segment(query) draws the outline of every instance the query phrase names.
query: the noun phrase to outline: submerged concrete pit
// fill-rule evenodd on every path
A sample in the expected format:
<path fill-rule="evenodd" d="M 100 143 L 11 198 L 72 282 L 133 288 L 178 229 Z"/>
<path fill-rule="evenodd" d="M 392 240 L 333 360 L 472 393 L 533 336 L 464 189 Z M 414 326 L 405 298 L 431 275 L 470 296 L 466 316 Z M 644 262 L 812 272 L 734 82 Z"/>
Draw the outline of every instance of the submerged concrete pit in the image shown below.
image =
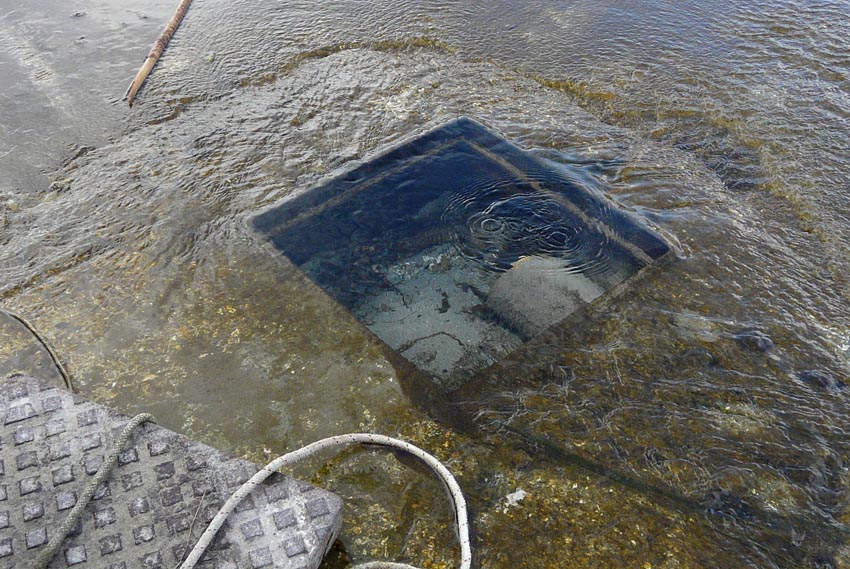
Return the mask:
<path fill-rule="evenodd" d="M 373 334 L 448 391 L 461 387 L 469 378 L 498 361 L 535 336 L 603 296 L 671 251 L 664 239 L 596 193 L 582 187 L 543 162 L 468 118 L 460 118 L 403 144 L 318 187 L 288 199 L 255 217 L 253 226 L 333 298 L 353 313 Z"/>

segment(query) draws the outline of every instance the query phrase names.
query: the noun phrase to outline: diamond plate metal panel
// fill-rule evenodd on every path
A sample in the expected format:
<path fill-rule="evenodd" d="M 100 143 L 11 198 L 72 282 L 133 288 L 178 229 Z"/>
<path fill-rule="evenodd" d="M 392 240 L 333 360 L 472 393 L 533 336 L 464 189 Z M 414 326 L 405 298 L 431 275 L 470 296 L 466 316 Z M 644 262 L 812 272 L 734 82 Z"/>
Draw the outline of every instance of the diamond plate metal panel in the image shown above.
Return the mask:
<path fill-rule="evenodd" d="M 259 469 L 255 464 L 226 455 L 214 449 L 156 425 L 145 424 L 138 428 L 106 482 L 99 488 L 81 520 L 54 559 L 50 567 L 121 569 L 176 567 L 228 496 Z M 98 469 L 129 418 L 42 381 L 17 375 L 0 384 L 0 568 L 29 567 L 74 505 L 88 478 Z M 258 568 L 316 569 L 341 528 L 341 498 L 305 483 L 276 474 L 251 494 L 230 517 L 198 566 L 213 569 Z"/>

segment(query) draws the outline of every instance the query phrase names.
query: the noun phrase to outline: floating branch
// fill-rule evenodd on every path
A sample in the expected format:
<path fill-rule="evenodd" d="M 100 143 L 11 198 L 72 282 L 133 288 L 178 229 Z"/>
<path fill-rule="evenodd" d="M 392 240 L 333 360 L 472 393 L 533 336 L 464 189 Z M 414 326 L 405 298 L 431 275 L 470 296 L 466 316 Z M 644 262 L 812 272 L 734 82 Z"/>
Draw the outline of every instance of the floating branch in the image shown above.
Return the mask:
<path fill-rule="evenodd" d="M 128 105 L 132 107 L 136 95 L 165 49 L 168 43 L 187 12 L 192 0 L 181 0 L 181 1 L 172 17 L 159 37 L 154 43 L 147 57 L 131 83 L 125 95 L 124 99 L 128 101 Z"/>

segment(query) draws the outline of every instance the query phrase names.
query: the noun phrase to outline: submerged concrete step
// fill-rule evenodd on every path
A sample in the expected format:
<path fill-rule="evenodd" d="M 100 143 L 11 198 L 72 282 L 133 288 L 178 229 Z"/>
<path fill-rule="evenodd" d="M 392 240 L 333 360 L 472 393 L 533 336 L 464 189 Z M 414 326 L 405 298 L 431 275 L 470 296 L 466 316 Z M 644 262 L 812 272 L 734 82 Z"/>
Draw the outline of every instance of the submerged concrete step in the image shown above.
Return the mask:
<path fill-rule="evenodd" d="M 237 459 L 164 428 L 149 423 L 138 427 L 108 479 L 96 492 L 83 517 L 52 562 L 51 567 L 119 569 L 177 567 L 227 497 L 260 468 L 248 461 Z M 74 505 L 89 478 L 93 476 L 130 418 L 39 380 L 18 375 L 0 383 L 0 567 L 30 567 Z M 231 515 L 198 566 L 210 568 L 264 568 L 316 569 L 341 528 L 342 500 L 334 494 L 276 473 L 254 492 Z"/>

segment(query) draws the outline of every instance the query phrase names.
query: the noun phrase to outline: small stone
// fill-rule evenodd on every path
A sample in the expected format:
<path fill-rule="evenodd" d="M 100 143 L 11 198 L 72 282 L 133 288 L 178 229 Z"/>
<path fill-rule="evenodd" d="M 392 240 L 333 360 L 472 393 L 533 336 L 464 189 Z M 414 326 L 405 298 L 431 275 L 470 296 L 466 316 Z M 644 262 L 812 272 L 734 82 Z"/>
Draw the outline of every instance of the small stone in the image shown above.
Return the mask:
<path fill-rule="evenodd" d="M 42 502 L 35 502 L 33 503 L 25 504 L 22 509 L 22 513 L 23 521 L 28 522 L 40 518 L 44 515 L 44 510 Z"/>
<path fill-rule="evenodd" d="M 78 426 L 83 427 L 98 423 L 97 410 L 93 408 L 78 414 L 77 418 Z"/>
<path fill-rule="evenodd" d="M 119 456 L 118 462 L 119 466 L 123 466 L 129 463 L 134 462 L 138 462 L 138 454 L 135 448 L 130 448 L 123 451 Z"/>
<path fill-rule="evenodd" d="M 46 528 L 43 527 L 32 531 L 26 534 L 26 547 L 30 549 L 46 544 L 48 540 Z"/>
<path fill-rule="evenodd" d="M 716 489 L 709 492 L 704 499 L 704 503 L 705 509 L 708 514 L 732 517 L 738 519 L 747 519 L 753 516 L 752 509 L 748 503 L 739 497 L 724 489 Z"/>
<path fill-rule="evenodd" d="M 837 379 L 830 373 L 825 370 L 807 370 L 799 372 L 796 377 L 811 387 L 833 392 L 839 391 L 847 387 L 845 383 Z"/>
<path fill-rule="evenodd" d="M 94 455 L 87 455 L 85 461 L 85 468 L 86 474 L 91 475 L 89 476 L 96 474 L 102 463 L 103 463 L 104 457 L 100 455 L 92 456 Z"/>
<path fill-rule="evenodd" d="M 317 518 L 329 513 L 329 510 L 326 503 L 324 499 L 320 498 L 306 503 L 306 508 L 309 515 L 311 519 Z"/>
<path fill-rule="evenodd" d="M 506 507 L 513 507 L 518 505 L 522 500 L 526 498 L 528 494 L 523 489 L 519 488 L 514 492 L 510 493 L 505 496 L 506 503 Z"/>
<path fill-rule="evenodd" d="M 69 442 L 65 442 L 49 446 L 48 459 L 49 461 L 54 462 L 71 456 L 71 448 Z"/>
<path fill-rule="evenodd" d="M 180 486 L 174 486 L 174 487 L 166 489 L 161 492 L 161 502 L 164 507 L 168 507 L 182 501 L 183 499 Z"/>
<path fill-rule="evenodd" d="M 733 337 L 737 343 L 746 349 L 763 353 L 770 351 L 774 346 L 774 342 L 767 334 L 756 329 L 746 329 L 734 335 Z"/>
<path fill-rule="evenodd" d="M 249 541 L 263 535 L 263 530 L 261 522 L 259 519 L 255 519 L 242 524 L 240 527 L 242 533 L 245 539 Z"/>
<path fill-rule="evenodd" d="M 71 186 L 72 180 L 68 178 L 57 180 L 50 184 L 49 188 L 51 191 L 55 191 L 60 192 L 68 190 Z"/>
<path fill-rule="evenodd" d="M 61 419 L 50 421 L 45 424 L 45 433 L 47 437 L 52 437 L 62 433 L 66 431 L 66 422 Z"/>
<path fill-rule="evenodd" d="M 108 507 L 101 510 L 94 512 L 94 520 L 96 528 L 101 528 L 114 523 L 117 519 L 114 509 L 110 507 Z"/>
<path fill-rule="evenodd" d="M 57 486 L 74 480 L 74 476 L 73 469 L 72 465 L 64 465 L 57 469 L 52 472 L 53 478 L 53 485 Z"/>
<path fill-rule="evenodd" d="M 189 514 L 187 512 L 183 512 L 165 519 L 170 532 L 174 534 L 180 533 L 189 530 L 191 522 Z"/>
<path fill-rule="evenodd" d="M 296 525 L 297 521 L 294 512 L 290 509 L 280 511 L 273 514 L 273 519 L 277 529 L 279 530 L 284 529 L 288 527 Z"/>
<path fill-rule="evenodd" d="M 17 445 L 26 444 L 24 443 L 31 442 L 34 438 L 34 429 L 24 427 L 17 430 L 14 435 L 14 444 Z"/>
<path fill-rule="evenodd" d="M 28 419 L 37 416 L 37 413 L 31 404 L 25 402 L 25 404 L 13 407 L 8 412 L 4 424 L 8 425 Z"/>
<path fill-rule="evenodd" d="M 145 555 L 139 559 L 140 566 L 144 569 L 162 569 L 162 557 L 159 551 L 155 551 Z"/>
<path fill-rule="evenodd" d="M 170 451 L 170 446 L 166 440 L 162 439 L 157 439 L 148 443 L 148 447 L 150 456 L 153 457 L 166 453 Z"/>
<path fill-rule="evenodd" d="M 97 487 L 95 492 L 92 497 L 92 501 L 100 500 L 106 497 L 111 496 L 111 493 L 108 481 L 104 481 Z"/>
<path fill-rule="evenodd" d="M 88 451 L 100 447 L 102 443 L 101 437 L 99 433 L 92 433 L 84 436 L 81 440 L 80 444 L 83 451 Z"/>
<path fill-rule="evenodd" d="M 267 498 L 270 503 L 285 499 L 288 497 L 288 492 L 286 486 L 281 483 L 265 486 L 265 490 Z"/>
<path fill-rule="evenodd" d="M 173 461 L 168 462 L 156 465 L 154 468 L 158 481 L 168 479 L 174 476 L 175 472 L 175 467 Z"/>
<path fill-rule="evenodd" d="M 712 352 L 705 348 L 701 347 L 695 347 L 687 350 L 682 354 L 681 359 L 683 362 L 696 367 L 712 367 L 717 365 L 718 361 Z"/>
<path fill-rule="evenodd" d="M 133 530 L 134 540 L 135 544 L 138 545 L 141 543 L 151 542 L 156 536 L 155 528 L 153 524 L 138 527 Z"/>
<path fill-rule="evenodd" d="M 135 517 L 142 514 L 146 513 L 150 510 L 150 506 L 147 498 L 143 497 L 136 497 L 128 506 L 128 510 L 131 517 Z"/>
<path fill-rule="evenodd" d="M 34 477 L 25 478 L 19 482 L 19 491 L 21 496 L 25 496 L 29 494 L 40 492 L 42 491 L 42 485 L 39 476 L 32 476 Z"/>
<path fill-rule="evenodd" d="M 247 495 L 235 508 L 236 513 L 240 513 L 256 509 L 256 505 L 251 495 Z"/>
<path fill-rule="evenodd" d="M 301 537 L 294 537 L 289 539 L 284 542 L 284 548 L 287 556 L 292 557 L 303 554 L 307 552 L 306 545 Z"/>
<path fill-rule="evenodd" d="M 57 510 L 60 511 L 66 510 L 72 508 L 76 503 L 76 496 L 74 492 L 61 492 L 56 495 L 56 502 Z"/>
<path fill-rule="evenodd" d="M 249 553 L 252 569 L 259 569 L 271 565 L 273 561 L 271 553 L 267 547 L 263 547 L 252 551 Z"/>
<path fill-rule="evenodd" d="M 203 496 L 207 494 L 211 494 L 215 489 L 212 482 L 208 479 L 202 479 L 200 480 L 196 480 L 192 482 L 192 490 L 194 496 Z"/>
<path fill-rule="evenodd" d="M 128 492 L 143 485 L 143 477 L 141 472 L 138 471 L 123 475 L 122 476 L 122 485 L 125 492 Z"/>
<path fill-rule="evenodd" d="M 60 396 L 47 398 L 43 403 L 43 411 L 46 413 L 53 412 L 62 409 L 62 400 Z"/>
<path fill-rule="evenodd" d="M 98 540 L 100 547 L 100 553 L 102 557 L 122 550 L 123 548 L 122 542 L 120 533 L 112 535 L 106 536 Z"/>
<path fill-rule="evenodd" d="M 37 454 L 35 451 L 28 451 L 21 454 L 16 457 L 16 465 L 18 471 L 24 470 L 31 467 L 39 465 Z"/>

